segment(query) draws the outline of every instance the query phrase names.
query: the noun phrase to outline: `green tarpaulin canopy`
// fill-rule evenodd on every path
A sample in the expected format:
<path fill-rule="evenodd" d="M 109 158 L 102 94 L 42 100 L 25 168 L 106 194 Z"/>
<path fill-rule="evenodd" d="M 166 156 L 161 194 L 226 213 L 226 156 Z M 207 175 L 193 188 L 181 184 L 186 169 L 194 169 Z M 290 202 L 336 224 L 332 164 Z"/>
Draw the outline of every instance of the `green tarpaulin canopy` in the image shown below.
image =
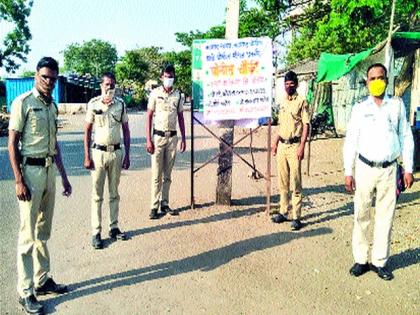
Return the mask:
<path fill-rule="evenodd" d="M 366 50 L 359 53 L 343 54 L 342 55 L 326 53 L 322 53 L 318 62 L 317 82 L 325 82 L 337 80 L 348 73 L 359 63 L 371 55 L 375 51 L 375 47 L 370 49 Z M 392 35 L 392 45 L 396 52 L 396 56 L 404 55 L 404 51 L 409 51 L 419 47 L 420 36 L 420 32 L 397 32 Z"/>
<path fill-rule="evenodd" d="M 395 32 L 397 33 L 393 34 L 392 38 L 399 38 L 415 40 L 420 40 L 420 32 Z"/>
<path fill-rule="evenodd" d="M 371 54 L 374 49 L 373 48 L 356 54 L 345 54 L 341 55 L 326 53 L 322 53 L 318 62 L 317 78 L 317 82 L 330 81 L 336 80 L 340 78 L 349 72 L 360 62 L 367 58 Z"/>
<path fill-rule="evenodd" d="M 348 73 L 360 63 L 372 54 L 377 53 L 376 47 L 358 53 L 344 54 L 340 55 L 327 53 L 322 53 L 318 62 L 317 79 L 317 83 L 334 81 L 339 79 Z M 420 32 L 397 32 L 392 35 L 392 45 L 395 57 L 402 57 L 415 50 L 420 48 Z M 316 112 L 320 113 L 327 112 L 328 116 L 328 124 L 333 126 L 333 114 L 331 100 L 324 97 L 319 99 Z"/>

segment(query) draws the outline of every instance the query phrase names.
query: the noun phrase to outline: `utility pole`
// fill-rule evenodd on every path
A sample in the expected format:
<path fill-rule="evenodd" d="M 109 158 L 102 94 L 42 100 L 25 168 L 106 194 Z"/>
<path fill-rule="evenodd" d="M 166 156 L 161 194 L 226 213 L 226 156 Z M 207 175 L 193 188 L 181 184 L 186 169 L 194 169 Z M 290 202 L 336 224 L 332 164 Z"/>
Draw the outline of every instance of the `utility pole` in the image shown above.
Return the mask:
<path fill-rule="evenodd" d="M 394 61 L 394 54 L 392 49 L 391 44 L 393 29 L 395 10 L 395 0 L 392 0 L 392 4 L 389 29 L 385 50 L 385 58 L 384 62 L 385 66 L 388 70 L 388 77 L 389 81 L 388 88 L 387 90 L 388 94 L 394 95 Z"/>
<path fill-rule="evenodd" d="M 228 151 L 219 157 L 217 175 L 218 176 L 216 194 L 216 203 L 222 205 L 231 205 L 232 183 L 232 167 L 233 155 L 232 151 Z M 238 39 L 239 17 L 239 0 L 227 0 L 226 27 L 225 39 Z M 219 137 L 228 143 L 232 146 L 234 137 L 234 121 L 223 121 L 222 126 L 219 130 Z M 224 151 L 227 146 L 223 141 L 220 141 L 219 146 L 220 152 Z"/>

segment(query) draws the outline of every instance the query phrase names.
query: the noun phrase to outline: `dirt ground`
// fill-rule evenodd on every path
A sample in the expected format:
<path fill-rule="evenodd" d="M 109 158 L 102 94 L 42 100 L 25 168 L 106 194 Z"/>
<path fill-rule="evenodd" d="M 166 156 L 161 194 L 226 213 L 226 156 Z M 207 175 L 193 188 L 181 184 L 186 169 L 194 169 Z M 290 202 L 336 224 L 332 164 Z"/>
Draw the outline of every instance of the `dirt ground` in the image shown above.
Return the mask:
<path fill-rule="evenodd" d="M 60 141 L 65 157 L 65 164 L 74 188 L 74 194 L 68 199 L 60 195 L 61 188 L 58 184 L 53 236 L 49 244 L 52 262 L 52 274 L 56 281 L 68 284 L 71 291 L 64 295 L 41 298 L 48 313 L 67 314 L 381 314 L 420 314 L 420 173 L 415 174 L 416 180 L 412 189 L 404 193 L 398 204 L 395 217 L 389 266 L 396 277 L 392 282 L 383 281 L 371 272 L 359 278 L 350 277 L 348 271 L 353 263 L 351 252 L 351 239 L 353 212 L 352 196 L 345 193 L 343 183 L 342 151 L 343 139 L 318 139 L 312 143 L 310 173 L 303 176 L 304 193 L 303 208 L 304 228 L 298 232 L 291 231 L 290 223 L 272 224 L 265 209 L 265 181 L 249 178 L 250 169 L 239 158 L 234 157 L 232 207 L 214 205 L 215 196 L 217 160 L 195 174 L 195 193 L 196 209 L 190 210 L 190 151 L 178 155 L 171 190 L 171 206 L 182 211 L 178 217 L 165 216 L 157 221 L 149 220 L 150 180 L 150 157 L 145 153 L 144 124 L 144 113 L 134 113 L 129 115 L 132 132 L 132 169 L 123 173 L 120 188 L 121 199 L 120 226 L 130 237 L 129 241 L 112 243 L 107 239 L 105 249 L 96 252 L 90 245 L 90 201 L 91 181 L 88 172 L 82 169 L 82 115 L 64 117 L 64 126 L 60 131 Z M 7 162 L 4 137 L 0 142 L 1 168 L 4 176 L 0 179 L 2 228 L 1 251 L 1 283 L 0 314 L 24 314 L 17 304 L 16 283 L 16 240 L 19 219 L 17 204 L 13 196 L 14 185 Z M 218 142 L 199 126 L 195 128 L 195 162 L 198 167 L 218 151 Z M 267 128 L 263 127 L 253 136 L 255 161 L 258 168 L 265 173 Z M 272 209 L 276 208 L 278 203 L 276 165 L 272 160 Z M 251 162 L 248 138 L 236 150 Z M 103 238 L 108 234 L 108 208 L 105 204 L 103 219 Z M 234 139 L 238 139 L 247 131 L 236 127 Z"/>

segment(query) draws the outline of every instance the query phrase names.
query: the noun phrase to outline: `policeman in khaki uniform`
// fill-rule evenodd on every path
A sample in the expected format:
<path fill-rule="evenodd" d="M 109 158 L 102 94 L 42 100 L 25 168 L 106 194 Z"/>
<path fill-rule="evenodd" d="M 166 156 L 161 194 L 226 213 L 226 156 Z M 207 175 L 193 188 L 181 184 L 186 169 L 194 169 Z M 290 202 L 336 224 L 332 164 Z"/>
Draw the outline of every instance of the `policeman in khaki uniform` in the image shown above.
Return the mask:
<path fill-rule="evenodd" d="M 106 73 L 102 75 L 101 90 L 101 95 L 90 100 L 87 111 L 85 122 L 85 127 L 84 148 L 85 154 L 84 165 L 86 169 L 91 169 L 92 181 L 91 223 L 92 225 L 92 246 L 96 249 L 103 249 L 103 242 L 101 236 L 101 231 L 102 207 L 105 179 L 108 175 L 109 200 L 110 214 L 110 228 L 109 235 L 111 239 L 117 239 L 126 240 L 127 236 L 118 227 L 119 202 L 120 198 L 118 191 L 119 182 L 122 168 L 126 170 L 130 167 L 129 153 L 130 147 L 130 134 L 126 109 L 123 100 L 114 96 L 116 80 L 113 73 Z M 123 132 L 124 146 L 125 151 L 124 158 L 121 146 L 121 127 Z M 93 125 L 95 128 L 94 142 L 90 151 Z"/>
<path fill-rule="evenodd" d="M 300 220 L 301 214 L 302 195 L 301 172 L 301 162 L 304 157 L 304 150 L 309 128 L 309 122 L 308 106 L 306 100 L 298 95 L 296 91 L 298 84 L 297 75 L 291 71 L 285 75 L 284 83 L 287 96 L 279 106 L 279 121 L 278 132 L 274 139 L 272 150 L 273 155 L 277 155 L 277 164 L 279 181 L 280 205 L 280 213 L 273 216 L 272 221 L 276 223 L 281 223 L 286 221 L 289 204 L 289 188 L 291 192 L 292 214 L 292 221 L 291 226 L 293 230 L 298 230 L 303 226 Z"/>
<path fill-rule="evenodd" d="M 180 152 L 184 152 L 186 147 L 185 136 L 185 129 L 183 113 L 183 106 L 184 100 L 179 90 L 172 89 L 175 77 L 175 70 L 172 65 L 168 65 L 161 71 L 161 78 L 163 85 L 153 90 L 149 98 L 147 114 L 146 127 L 147 152 L 151 154 L 152 168 L 151 208 L 150 219 L 159 219 L 158 211 L 159 205 L 163 215 L 168 212 L 172 215 L 178 215 L 178 210 L 169 208 L 169 195 L 171 180 L 171 174 L 176 155 L 176 148 L 178 140 L 176 126 L 178 120 L 181 136 Z M 154 119 L 153 137 L 152 141 L 152 123 Z"/>
<path fill-rule="evenodd" d="M 35 295 L 42 295 L 50 293 L 63 293 L 67 291 L 67 286 L 57 284 L 48 274 L 50 270 L 50 258 L 47 246 L 51 233 L 55 199 L 56 184 L 55 179 L 56 174 L 54 162 L 61 176 L 64 190 L 63 195 L 70 196 L 72 189 L 63 166 L 59 146 L 57 140 L 57 106 L 54 102 L 51 95 L 58 76 L 58 64 L 52 57 L 44 57 L 38 62 L 35 77 L 35 85 L 32 90 L 17 97 L 12 104 L 9 128 L 9 141 L 8 145 L 10 160 L 16 182 L 16 190 L 20 211 L 20 224 L 17 254 L 18 281 L 17 288 L 20 297 L 19 301 L 27 313 L 34 314 L 43 314 L 43 305 L 37 301 Z"/>

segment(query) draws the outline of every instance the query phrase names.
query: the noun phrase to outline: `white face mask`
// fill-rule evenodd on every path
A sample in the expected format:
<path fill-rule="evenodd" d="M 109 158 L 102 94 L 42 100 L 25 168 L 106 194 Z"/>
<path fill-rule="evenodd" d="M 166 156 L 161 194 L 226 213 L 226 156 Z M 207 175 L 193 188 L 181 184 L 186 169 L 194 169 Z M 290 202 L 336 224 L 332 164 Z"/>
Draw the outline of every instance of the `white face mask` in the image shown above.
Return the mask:
<path fill-rule="evenodd" d="M 174 78 L 164 78 L 163 81 L 163 86 L 166 88 L 170 88 L 172 87 L 174 82 Z"/>

